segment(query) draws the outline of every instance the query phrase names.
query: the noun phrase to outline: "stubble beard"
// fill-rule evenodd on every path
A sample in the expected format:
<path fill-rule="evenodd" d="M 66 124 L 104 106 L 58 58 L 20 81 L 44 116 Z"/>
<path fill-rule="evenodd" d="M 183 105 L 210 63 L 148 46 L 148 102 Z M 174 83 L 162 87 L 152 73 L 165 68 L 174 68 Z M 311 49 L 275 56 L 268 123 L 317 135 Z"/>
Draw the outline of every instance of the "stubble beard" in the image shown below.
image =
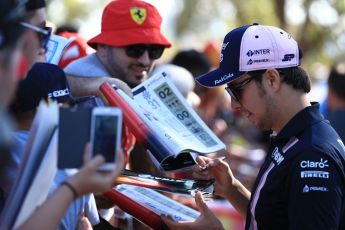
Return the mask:
<path fill-rule="evenodd" d="M 128 76 L 122 67 L 116 62 L 116 58 L 113 54 L 112 52 L 109 52 L 107 56 L 107 71 L 111 74 L 111 78 L 112 77 L 119 79 L 123 81 L 131 88 L 133 88 L 140 84 L 142 82 L 138 83 L 128 82 Z M 152 67 L 148 70 L 147 75 L 144 80 L 146 80 L 147 79 L 149 74 L 151 71 Z"/>
<path fill-rule="evenodd" d="M 263 110 L 264 112 L 260 115 L 262 116 L 258 119 L 257 126 L 258 128 L 264 131 L 270 131 L 272 127 L 272 120 L 274 112 L 273 113 L 274 104 L 274 100 L 268 97 L 268 95 L 265 90 L 261 84 L 260 85 L 258 84 L 259 97 L 263 100 Z"/>
<path fill-rule="evenodd" d="M 122 67 L 118 65 L 116 61 L 116 57 L 111 53 L 113 52 L 108 52 L 106 60 L 107 64 L 106 68 L 109 73 L 112 76 L 110 77 L 116 78 L 123 81 L 128 84 L 129 84 L 127 80 L 127 76 L 125 72 Z"/>

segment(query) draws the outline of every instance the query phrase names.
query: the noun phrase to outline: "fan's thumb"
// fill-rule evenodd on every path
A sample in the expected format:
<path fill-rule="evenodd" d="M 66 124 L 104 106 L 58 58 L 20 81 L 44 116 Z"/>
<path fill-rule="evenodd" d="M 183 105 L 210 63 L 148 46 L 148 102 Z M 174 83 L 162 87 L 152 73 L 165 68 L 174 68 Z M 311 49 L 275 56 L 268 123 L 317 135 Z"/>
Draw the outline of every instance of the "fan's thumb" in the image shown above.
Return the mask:
<path fill-rule="evenodd" d="M 201 192 L 197 191 L 199 192 L 196 192 L 195 199 L 196 205 L 201 214 L 203 214 L 203 215 L 209 212 L 209 209 L 204 200 L 202 196 Z"/>

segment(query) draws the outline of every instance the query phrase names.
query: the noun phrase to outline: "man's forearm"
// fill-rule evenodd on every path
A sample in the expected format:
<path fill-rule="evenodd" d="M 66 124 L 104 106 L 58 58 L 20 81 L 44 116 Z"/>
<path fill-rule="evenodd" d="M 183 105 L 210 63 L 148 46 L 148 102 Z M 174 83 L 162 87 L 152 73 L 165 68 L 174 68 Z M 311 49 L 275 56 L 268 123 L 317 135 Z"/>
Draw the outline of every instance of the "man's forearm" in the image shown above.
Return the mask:
<path fill-rule="evenodd" d="M 35 211 L 28 219 L 28 220 L 19 227 L 20 230 L 36 229 L 40 228 L 41 229 L 56 229 L 70 204 L 73 200 L 74 197 L 73 194 L 67 186 L 61 186 L 54 194 L 39 207 Z"/>
<path fill-rule="evenodd" d="M 230 188 L 229 192 L 225 197 L 244 218 L 246 217 L 247 209 L 251 194 L 249 190 L 240 182 L 237 180 L 235 180 L 233 184 L 232 188 Z"/>
<path fill-rule="evenodd" d="M 70 89 L 73 96 L 74 97 L 89 96 L 93 95 L 94 96 L 100 96 L 99 87 L 104 81 L 105 83 L 107 77 L 79 77 L 75 76 L 67 75 L 67 78 Z"/>
<path fill-rule="evenodd" d="M 102 97 L 102 95 L 99 89 L 99 88 L 104 82 L 108 82 L 110 84 L 114 84 L 128 95 L 128 96 L 133 97 L 131 90 L 126 83 L 118 79 L 111 77 L 82 77 L 67 75 L 67 78 L 69 86 L 71 91 L 71 95 L 74 97 L 91 96 L 97 96 Z"/>

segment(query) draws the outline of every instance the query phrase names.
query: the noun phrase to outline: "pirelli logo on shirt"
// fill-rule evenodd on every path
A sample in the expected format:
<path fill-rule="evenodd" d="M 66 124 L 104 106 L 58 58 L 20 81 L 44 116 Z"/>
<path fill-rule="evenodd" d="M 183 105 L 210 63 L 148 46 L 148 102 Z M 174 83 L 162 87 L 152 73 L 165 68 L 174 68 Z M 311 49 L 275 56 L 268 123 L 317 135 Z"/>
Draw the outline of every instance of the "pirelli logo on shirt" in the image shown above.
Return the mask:
<path fill-rule="evenodd" d="M 323 178 L 328 179 L 329 177 L 329 172 L 323 171 L 301 171 L 301 178 Z"/>

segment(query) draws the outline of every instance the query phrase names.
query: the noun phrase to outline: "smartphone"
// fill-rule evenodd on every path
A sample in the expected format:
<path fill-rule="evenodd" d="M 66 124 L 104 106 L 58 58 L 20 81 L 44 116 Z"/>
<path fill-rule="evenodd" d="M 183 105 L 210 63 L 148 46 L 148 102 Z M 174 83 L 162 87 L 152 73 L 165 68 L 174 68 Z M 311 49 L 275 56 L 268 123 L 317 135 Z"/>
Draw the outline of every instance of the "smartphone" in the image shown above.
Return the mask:
<path fill-rule="evenodd" d="M 92 108 L 85 108 L 77 106 L 71 107 L 61 107 L 59 110 L 59 132 L 58 139 L 59 137 L 58 146 L 58 168 L 61 169 L 76 168 L 80 168 L 83 164 L 83 156 L 85 148 L 86 143 L 90 141 L 90 130 L 91 116 Z"/>
<path fill-rule="evenodd" d="M 100 166 L 98 170 L 105 171 L 110 171 L 114 170 L 116 162 L 115 163 L 116 155 L 121 147 L 122 121 L 122 110 L 118 108 L 112 107 L 96 107 L 92 109 L 90 132 L 91 152 L 91 156 L 93 157 L 98 154 L 103 155 L 105 159 L 105 163 Z"/>

